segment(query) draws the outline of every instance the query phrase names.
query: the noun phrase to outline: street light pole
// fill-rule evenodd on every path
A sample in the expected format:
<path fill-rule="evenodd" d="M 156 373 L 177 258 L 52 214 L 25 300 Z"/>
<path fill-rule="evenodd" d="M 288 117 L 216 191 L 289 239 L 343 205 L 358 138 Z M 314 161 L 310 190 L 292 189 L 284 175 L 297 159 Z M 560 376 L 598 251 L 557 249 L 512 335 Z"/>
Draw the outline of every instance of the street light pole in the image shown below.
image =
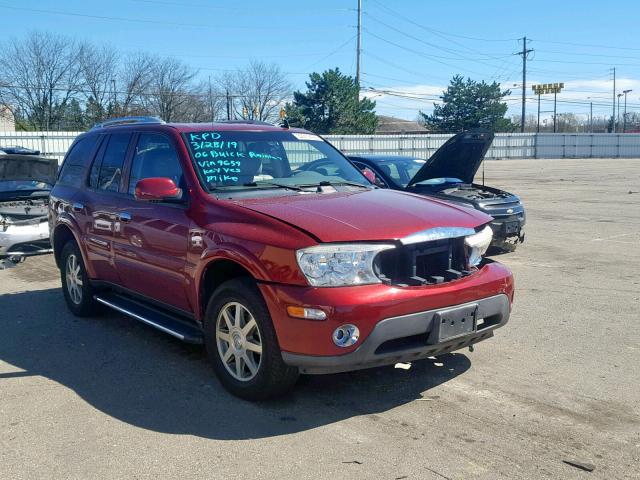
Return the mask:
<path fill-rule="evenodd" d="M 554 105 L 553 124 L 553 130 L 555 134 L 556 132 L 556 119 L 557 113 L 556 115 L 557 108 L 556 110 L 557 100 L 557 90 L 554 90 Z"/>
<path fill-rule="evenodd" d="M 620 97 L 624 96 L 623 95 L 622 93 L 618 93 L 617 96 L 617 123 L 619 127 L 620 119 Z"/>
<path fill-rule="evenodd" d="M 626 89 L 628 90 L 623 90 L 624 98 L 624 104 L 623 123 L 623 133 L 626 133 L 626 118 L 627 112 L 626 114 L 627 98 L 627 94 L 631 92 L 633 90 L 629 89 Z"/>
<path fill-rule="evenodd" d="M 538 97 L 537 114 L 537 133 L 541 132 L 540 131 L 540 99 L 541 95 L 542 94 L 538 93 Z"/>

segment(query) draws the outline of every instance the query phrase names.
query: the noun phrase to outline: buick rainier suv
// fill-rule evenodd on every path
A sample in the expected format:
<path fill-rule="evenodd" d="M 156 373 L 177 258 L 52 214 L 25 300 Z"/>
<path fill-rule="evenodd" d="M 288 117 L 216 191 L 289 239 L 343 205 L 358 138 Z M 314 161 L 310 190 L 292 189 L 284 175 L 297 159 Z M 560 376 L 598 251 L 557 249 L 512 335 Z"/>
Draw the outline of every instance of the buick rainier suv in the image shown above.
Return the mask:
<path fill-rule="evenodd" d="M 252 400 L 275 396 L 291 388 L 300 374 L 328 374 L 416 360 L 468 347 L 489 337 L 509 320 L 514 286 L 509 269 L 483 256 L 492 239 L 491 217 L 479 211 L 410 193 L 377 188 L 334 147 L 310 131 L 256 122 L 227 122 L 200 124 L 168 124 L 157 119 L 133 117 L 108 121 L 79 136 L 67 153 L 49 200 L 49 223 L 55 259 L 61 273 L 62 289 L 67 306 L 76 316 L 91 316 L 108 307 L 188 343 L 203 343 L 220 382 L 235 395 Z"/>

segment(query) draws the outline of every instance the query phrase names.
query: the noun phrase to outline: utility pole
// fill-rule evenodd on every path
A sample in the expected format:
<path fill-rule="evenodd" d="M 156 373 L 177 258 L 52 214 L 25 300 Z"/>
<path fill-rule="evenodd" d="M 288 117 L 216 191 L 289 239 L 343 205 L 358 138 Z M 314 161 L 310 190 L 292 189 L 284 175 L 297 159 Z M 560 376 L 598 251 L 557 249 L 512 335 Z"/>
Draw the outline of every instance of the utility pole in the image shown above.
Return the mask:
<path fill-rule="evenodd" d="M 590 105 L 590 133 L 593 133 L 593 103 L 591 100 Z"/>
<path fill-rule="evenodd" d="M 357 7 L 357 40 L 356 63 L 356 76 L 355 80 L 359 91 L 360 81 L 360 71 L 361 67 L 360 63 L 361 53 L 362 22 L 362 0 L 358 0 Z"/>
<path fill-rule="evenodd" d="M 615 109 L 616 97 L 616 69 L 614 66 L 612 70 L 613 72 L 613 96 L 612 115 L 611 119 L 612 125 L 612 133 L 616 133 Z"/>
<path fill-rule="evenodd" d="M 116 81 L 115 79 L 111 79 L 112 89 L 112 93 L 113 103 L 111 115 L 115 116 L 116 114 L 117 95 L 116 90 Z"/>
<path fill-rule="evenodd" d="M 209 105 L 211 117 L 211 121 L 213 124 L 214 120 L 214 105 L 212 93 L 211 76 L 209 76 L 208 79 L 208 87 L 209 101 Z"/>
<path fill-rule="evenodd" d="M 228 88 L 226 91 L 226 106 L 227 120 L 231 120 L 231 99 Z"/>
<path fill-rule="evenodd" d="M 529 52 L 533 52 L 533 49 L 527 49 L 527 38 L 526 35 L 523 39 L 523 48 L 521 52 L 515 53 L 518 55 L 522 55 L 523 64 L 522 75 L 523 73 L 522 88 L 522 102 L 521 123 L 521 127 L 520 129 L 521 133 L 524 132 L 526 111 L 526 104 L 525 106 L 526 98 L 526 63 Z"/>

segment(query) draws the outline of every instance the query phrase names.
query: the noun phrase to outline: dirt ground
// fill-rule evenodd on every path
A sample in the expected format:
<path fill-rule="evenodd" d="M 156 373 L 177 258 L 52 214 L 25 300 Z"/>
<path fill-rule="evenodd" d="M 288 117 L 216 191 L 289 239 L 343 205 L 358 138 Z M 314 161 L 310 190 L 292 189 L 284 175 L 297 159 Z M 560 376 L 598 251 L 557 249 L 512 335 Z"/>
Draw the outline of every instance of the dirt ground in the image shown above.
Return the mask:
<path fill-rule="evenodd" d="M 462 351 L 412 365 L 409 369 L 391 367 L 323 377 L 304 377 L 291 395 L 276 401 L 253 404 L 236 399 L 224 391 L 212 373 L 201 348 L 186 345 L 114 312 L 92 320 L 74 318 L 66 309 L 52 256 L 33 258 L 13 268 L 0 270 L 0 479 L 62 478 L 69 479 L 107 478 L 422 479 L 639 479 L 640 471 L 640 160 L 519 160 L 486 162 L 486 182 L 521 195 L 528 215 L 526 244 L 499 258 L 514 271 L 517 288 L 511 321 L 493 338 L 476 346 L 475 352 Z M 590 474 L 563 461 L 585 462 L 596 467 Z"/>

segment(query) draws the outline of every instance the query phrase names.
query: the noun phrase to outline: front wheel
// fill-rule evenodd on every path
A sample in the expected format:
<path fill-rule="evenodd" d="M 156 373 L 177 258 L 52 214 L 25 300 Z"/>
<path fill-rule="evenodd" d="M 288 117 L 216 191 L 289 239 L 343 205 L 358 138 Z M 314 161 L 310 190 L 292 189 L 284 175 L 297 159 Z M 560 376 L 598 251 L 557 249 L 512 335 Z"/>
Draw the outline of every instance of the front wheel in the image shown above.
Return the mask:
<path fill-rule="evenodd" d="M 74 241 L 69 241 L 64 247 L 61 254 L 60 270 L 61 274 L 62 288 L 67 305 L 73 314 L 82 317 L 90 316 L 97 313 L 101 310 L 100 305 L 93 299 L 93 290 L 90 284 L 80 250 Z"/>
<path fill-rule="evenodd" d="M 208 355 L 223 386 L 233 394 L 249 400 L 261 400 L 279 395 L 290 389 L 298 378 L 298 370 L 284 363 L 270 316 L 263 298 L 254 281 L 244 278 L 227 281 L 213 293 L 208 305 L 205 320 L 205 342 Z"/>

